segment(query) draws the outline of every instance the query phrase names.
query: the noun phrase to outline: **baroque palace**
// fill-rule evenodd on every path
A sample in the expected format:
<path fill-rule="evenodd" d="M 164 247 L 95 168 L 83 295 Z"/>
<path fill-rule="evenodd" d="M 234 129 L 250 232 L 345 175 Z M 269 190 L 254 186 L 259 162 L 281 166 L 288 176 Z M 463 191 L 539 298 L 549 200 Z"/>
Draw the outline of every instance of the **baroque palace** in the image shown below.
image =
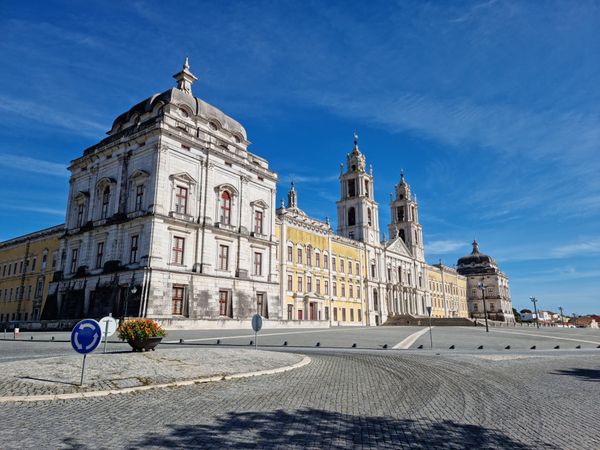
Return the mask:
<path fill-rule="evenodd" d="M 390 198 L 391 223 L 387 225 L 390 240 L 382 240 L 372 165 L 368 168 L 355 134 L 354 147 L 340 166 L 340 195 L 337 204 L 337 228 L 334 232 L 330 223 L 309 217 L 299 206 L 298 195 L 293 182 L 286 203 L 276 204 L 277 176 L 266 160 L 250 152 L 245 127 L 213 106 L 192 95 L 192 85 L 196 80 L 186 60 L 181 71 L 174 75 L 177 86 L 147 98 L 116 118 L 106 138 L 89 148 L 69 165 L 71 175 L 65 224 L 0 243 L 0 322 L 31 321 L 99 317 L 110 314 L 116 317 L 148 317 L 165 320 L 222 319 L 246 319 L 257 313 L 271 320 L 327 322 L 338 325 L 380 325 L 392 316 L 427 316 L 430 308 L 432 317 L 479 317 L 482 310 L 475 285 L 484 276 L 494 283 L 488 295 L 497 295 L 496 319 L 509 320 L 508 311 L 512 312 L 507 280 L 489 256 L 476 254 L 460 259 L 458 271 L 441 264 L 430 266 L 426 264 L 417 199 L 402 174 Z"/>

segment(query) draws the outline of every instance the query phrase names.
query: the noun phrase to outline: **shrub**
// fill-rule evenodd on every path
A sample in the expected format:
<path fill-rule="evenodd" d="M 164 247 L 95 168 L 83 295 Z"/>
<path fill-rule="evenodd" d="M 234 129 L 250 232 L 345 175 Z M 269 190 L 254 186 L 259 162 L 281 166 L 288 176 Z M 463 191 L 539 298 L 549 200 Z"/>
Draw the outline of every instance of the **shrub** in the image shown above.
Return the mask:
<path fill-rule="evenodd" d="M 162 337 L 166 336 L 165 330 L 154 321 L 149 319 L 134 319 L 132 320 L 128 320 L 124 322 L 118 327 L 117 332 L 120 339 L 128 341 L 128 342 L 141 341 L 149 337 Z"/>

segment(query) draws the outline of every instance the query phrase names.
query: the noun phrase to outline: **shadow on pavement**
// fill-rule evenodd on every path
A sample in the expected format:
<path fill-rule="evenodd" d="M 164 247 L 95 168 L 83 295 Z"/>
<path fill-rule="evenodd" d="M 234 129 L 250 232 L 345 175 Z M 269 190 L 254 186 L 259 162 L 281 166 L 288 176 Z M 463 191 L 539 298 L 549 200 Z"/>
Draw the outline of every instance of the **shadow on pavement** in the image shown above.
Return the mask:
<path fill-rule="evenodd" d="M 558 375 L 564 375 L 573 376 L 582 380 L 587 381 L 600 381 L 600 369 L 592 369 L 574 368 L 569 369 L 559 370 L 552 373 Z"/>
<path fill-rule="evenodd" d="M 142 441 L 130 443 L 130 448 L 150 447 L 155 448 L 209 448 L 214 449 L 237 448 L 246 449 L 263 448 L 322 448 L 335 449 L 358 448 L 394 448 L 405 447 L 413 449 L 448 448 L 497 448 L 526 449 L 530 447 L 507 436 L 501 432 L 475 425 L 461 424 L 450 421 L 437 422 L 425 420 L 395 419 L 387 417 L 374 417 L 354 416 L 314 409 L 304 409 L 291 412 L 286 411 L 231 413 L 216 418 L 216 423 L 192 425 L 171 425 L 169 434 L 149 433 Z M 536 447 L 541 448 L 538 440 Z"/>
<path fill-rule="evenodd" d="M 26 376 L 22 376 L 24 377 L 18 377 L 19 379 L 28 380 L 38 381 L 50 383 L 64 384 L 66 385 L 79 386 L 79 384 L 77 383 L 68 382 L 60 380 L 49 379 Z"/>

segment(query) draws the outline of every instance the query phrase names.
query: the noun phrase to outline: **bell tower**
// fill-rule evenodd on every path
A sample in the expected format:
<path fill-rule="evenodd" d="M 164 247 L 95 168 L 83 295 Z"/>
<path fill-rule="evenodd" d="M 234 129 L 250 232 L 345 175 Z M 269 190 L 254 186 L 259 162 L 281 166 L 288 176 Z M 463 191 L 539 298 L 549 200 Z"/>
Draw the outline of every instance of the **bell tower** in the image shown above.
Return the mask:
<path fill-rule="evenodd" d="M 366 170 L 366 158 L 360 151 L 358 147 L 358 136 L 354 132 L 354 147 L 352 152 L 347 155 L 346 167 L 344 172 L 344 164 L 340 164 L 340 200 L 336 203 L 338 212 L 338 226 L 337 233 L 342 236 L 371 244 L 380 244 L 378 205 L 374 198 L 372 166 L 367 174 Z"/>
<path fill-rule="evenodd" d="M 422 227 L 419 222 L 418 217 L 418 204 L 416 195 L 411 196 L 410 186 L 405 181 L 403 172 L 402 171 L 399 185 L 395 185 L 395 198 L 390 192 L 391 223 L 388 227 L 390 238 L 401 237 L 414 258 L 420 261 L 424 261 L 424 250 L 422 238 Z"/>

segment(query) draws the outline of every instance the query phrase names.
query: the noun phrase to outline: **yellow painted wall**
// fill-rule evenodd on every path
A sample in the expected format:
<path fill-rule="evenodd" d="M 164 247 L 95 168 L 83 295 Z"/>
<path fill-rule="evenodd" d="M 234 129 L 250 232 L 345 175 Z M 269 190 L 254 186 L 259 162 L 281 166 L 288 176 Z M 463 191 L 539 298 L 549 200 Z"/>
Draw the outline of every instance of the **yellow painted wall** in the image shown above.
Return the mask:
<path fill-rule="evenodd" d="M 444 304 L 444 289 L 446 290 L 445 295 L 448 308 L 448 317 L 452 317 L 450 310 L 455 306 L 457 310 L 457 317 L 468 318 L 468 313 L 466 291 L 466 278 L 457 274 L 452 270 L 444 270 L 443 278 L 441 269 L 437 266 L 428 266 L 427 271 L 427 276 L 431 295 L 432 317 L 446 317 L 446 310 Z"/>
<path fill-rule="evenodd" d="M 59 239 L 62 234 L 62 227 L 49 229 L 0 243 L 0 322 L 12 320 L 33 320 L 35 302 L 39 305 L 38 320 L 48 293 L 48 288 L 59 261 Z M 20 303 L 20 317 L 19 313 L 19 298 L 21 289 L 23 289 L 22 299 Z M 42 287 L 38 291 L 38 281 Z M 44 263 L 44 253 L 47 257 Z"/>

